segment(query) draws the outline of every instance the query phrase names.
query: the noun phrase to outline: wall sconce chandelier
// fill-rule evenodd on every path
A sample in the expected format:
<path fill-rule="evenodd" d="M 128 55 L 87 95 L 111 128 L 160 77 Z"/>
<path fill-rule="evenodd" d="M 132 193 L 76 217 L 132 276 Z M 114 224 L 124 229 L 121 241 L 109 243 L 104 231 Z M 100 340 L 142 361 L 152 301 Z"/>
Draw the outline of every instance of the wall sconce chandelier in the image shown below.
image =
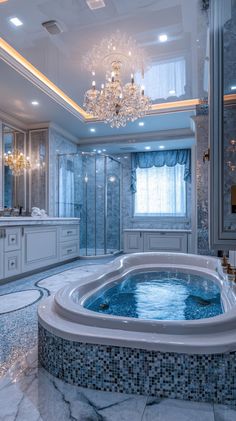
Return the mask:
<path fill-rule="evenodd" d="M 4 165 L 9 167 L 12 172 L 13 176 L 19 176 L 23 174 L 25 170 L 29 170 L 31 167 L 31 165 L 29 157 L 27 157 L 21 152 L 16 149 L 15 148 L 12 152 L 8 150 L 8 153 L 4 153 Z"/>
<path fill-rule="evenodd" d="M 85 93 L 84 101 L 84 105 L 86 112 L 94 117 L 107 123 L 112 127 L 124 127 L 128 122 L 132 122 L 139 118 L 143 118 L 150 109 L 151 105 L 150 98 L 144 95 L 144 86 L 140 86 L 134 82 L 134 73 L 139 72 L 144 76 L 144 64 L 145 60 L 143 52 L 137 45 L 136 42 L 126 35 L 117 31 L 108 39 L 103 39 L 101 43 L 97 45 L 84 57 L 83 64 L 85 68 L 92 72 L 93 79 L 96 71 L 100 72 L 101 68 L 105 73 L 105 83 L 101 85 L 101 90 L 96 89 L 96 83 L 94 79 L 92 82 L 92 88 Z M 123 84 L 122 77 L 130 78 L 130 82 Z"/>

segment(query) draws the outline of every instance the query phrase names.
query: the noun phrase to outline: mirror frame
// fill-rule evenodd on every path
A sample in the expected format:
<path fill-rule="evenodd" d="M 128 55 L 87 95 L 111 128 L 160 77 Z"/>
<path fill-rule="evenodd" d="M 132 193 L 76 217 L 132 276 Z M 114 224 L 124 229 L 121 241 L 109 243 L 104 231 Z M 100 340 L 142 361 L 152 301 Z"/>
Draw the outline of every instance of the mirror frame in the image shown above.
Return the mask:
<path fill-rule="evenodd" d="M 236 249 L 236 231 L 229 232 L 224 229 L 224 209 L 223 205 L 224 201 L 223 186 L 224 180 L 223 176 L 224 154 L 224 108 L 223 99 L 224 95 L 223 62 L 223 30 L 226 5 L 225 1 L 219 0 L 212 0 L 210 4 L 210 75 L 209 98 L 209 131 L 210 161 L 209 172 L 210 177 L 209 210 L 209 231 L 210 247 L 213 249 L 219 249 L 223 250 Z M 230 0 L 225 0 L 230 3 Z"/>
<path fill-rule="evenodd" d="M 26 133 L 27 132 L 23 130 L 11 125 L 4 121 L 0 121 L 0 148 L 1 152 L 0 157 L 0 209 L 4 209 L 4 194 L 5 190 L 4 179 L 4 159 L 3 161 L 4 153 L 4 127 L 8 127 L 13 130 L 23 133 L 24 137 L 24 154 L 27 154 Z M 24 201 L 23 206 L 27 211 L 27 193 L 26 195 L 27 187 L 27 176 L 25 172 L 24 177 Z"/>

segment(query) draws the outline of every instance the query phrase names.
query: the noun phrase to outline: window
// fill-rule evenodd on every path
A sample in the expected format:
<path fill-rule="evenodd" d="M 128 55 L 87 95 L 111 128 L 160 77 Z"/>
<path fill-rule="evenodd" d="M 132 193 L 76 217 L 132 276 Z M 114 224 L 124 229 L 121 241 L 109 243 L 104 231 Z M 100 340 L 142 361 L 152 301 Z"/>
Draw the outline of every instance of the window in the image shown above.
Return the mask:
<path fill-rule="evenodd" d="M 186 215 L 186 183 L 184 180 L 184 174 L 185 166 L 178 164 L 172 167 L 165 166 L 161 167 L 141 168 L 136 168 L 136 181 L 137 179 L 135 198 L 135 216 L 167 216 L 182 217 Z"/>
<path fill-rule="evenodd" d="M 137 83 L 145 85 L 145 93 L 154 101 L 158 99 L 172 97 L 179 97 L 185 94 L 186 76 L 186 64 L 184 58 L 177 58 L 170 61 L 164 61 L 157 63 L 153 64 L 145 73 L 143 81 L 141 74 L 137 73 L 135 78 Z"/>

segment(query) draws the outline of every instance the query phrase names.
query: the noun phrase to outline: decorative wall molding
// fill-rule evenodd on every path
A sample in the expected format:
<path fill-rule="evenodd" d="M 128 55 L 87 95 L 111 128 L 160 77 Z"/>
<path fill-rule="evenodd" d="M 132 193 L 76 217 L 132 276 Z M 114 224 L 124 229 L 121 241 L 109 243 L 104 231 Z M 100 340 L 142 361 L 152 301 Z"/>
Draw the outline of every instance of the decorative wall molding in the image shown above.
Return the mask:
<path fill-rule="evenodd" d="M 16 118 L 1 110 L 0 111 L 0 121 L 7 125 L 7 124 L 14 128 L 20 129 L 23 130 L 27 130 L 27 125 L 20 120 L 19 120 Z"/>
<path fill-rule="evenodd" d="M 64 129 L 60 126 L 54 123 L 50 122 L 49 128 L 55 130 L 57 133 L 66 138 L 73 143 L 75 143 L 77 146 L 79 142 L 79 139 L 75 136 L 74 136 L 66 130 Z"/>
<path fill-rule="evenodd" d="M 34 123 L 27 126 L 28 129 L 31 130 L 36 130 L 45 128 L 48 129 L 52 129 L 56 131 L 57 133 L 66 138 L 73 143 L 78 144 L 79 140 L 76 136 L 74 136 L 66 130 L 64 129 L 60 126 L 55 123 L 51 122 L 44 122 L 40 123 Z"/>
<path fill-rule="evenodd" d="M 147 140 L 152 141 L 150 140 L 156 141 L 160 140 L 162 141 L 167 140 L 178 139 L 182 139 L 192 137 L 194 137 L 194 133 L 192 129 L 188 128 L 184 128 L 182 129 L 164 130 L 155 132 L 151 132 L 131 134 L 121 135 L 109 136 L 99 137 L 87 138 L 83 138 L 79 139 L 79 146 L 86 145 L 90 145 L 102 143 L 113 143 L 117 142 L 122 143 L 139 143 Z"/>

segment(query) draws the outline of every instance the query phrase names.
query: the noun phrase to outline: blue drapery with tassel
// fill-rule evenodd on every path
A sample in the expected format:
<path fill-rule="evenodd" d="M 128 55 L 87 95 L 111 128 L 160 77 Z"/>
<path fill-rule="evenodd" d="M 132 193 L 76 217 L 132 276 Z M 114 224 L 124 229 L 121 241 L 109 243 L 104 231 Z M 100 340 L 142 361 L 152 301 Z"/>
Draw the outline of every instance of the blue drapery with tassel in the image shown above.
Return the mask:
<path fill-rule="evenodd" d="M 172 167 L 178 164 L 185 165 L 184 177 L 184 181 L 191 182 L 191 149 L 180 149 L 176 150 L 159 151 L 149 152 L 133 153 L 131 156 L 131 189 L 132 193 L 136 193 L 136 168 L 142 168 L 161 167 L 165 165 L 171 167 Z"/>

